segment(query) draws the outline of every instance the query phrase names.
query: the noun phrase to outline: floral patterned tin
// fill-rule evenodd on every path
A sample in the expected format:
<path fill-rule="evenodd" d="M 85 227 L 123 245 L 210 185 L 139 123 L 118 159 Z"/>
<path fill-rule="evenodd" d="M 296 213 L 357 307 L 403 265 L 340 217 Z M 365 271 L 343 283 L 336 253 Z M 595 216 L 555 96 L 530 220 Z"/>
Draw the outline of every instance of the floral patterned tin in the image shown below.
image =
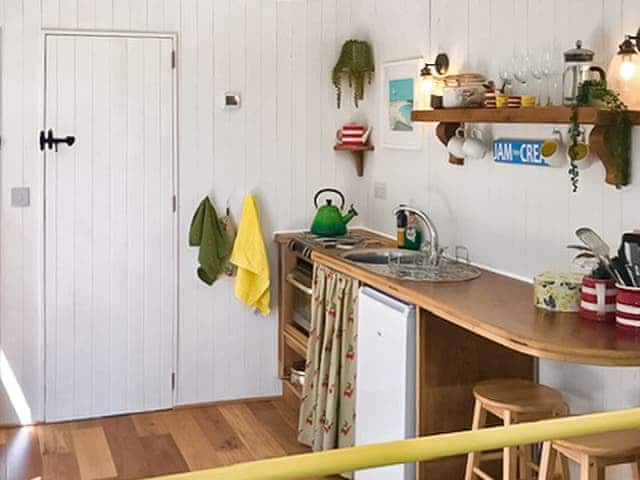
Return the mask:
<path fill-rule="evenodd" d="M 536 276 L 534 280 L 534 303 L 537 307 L 552 311 L 565 312 L 578 312 L 580 308 L 581 290 L 583 275 L 575 273 L 566 273 L 546 272 Z"/>

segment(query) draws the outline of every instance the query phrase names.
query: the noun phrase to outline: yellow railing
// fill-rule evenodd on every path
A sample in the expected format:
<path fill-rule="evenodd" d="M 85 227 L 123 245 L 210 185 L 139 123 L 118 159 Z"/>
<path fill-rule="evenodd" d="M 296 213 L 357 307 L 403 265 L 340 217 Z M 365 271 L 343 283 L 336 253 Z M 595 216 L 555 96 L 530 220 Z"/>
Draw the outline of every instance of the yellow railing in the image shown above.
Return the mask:
<path fill-rule="evenodd" d="M 512 446 L 610 431 L 640 428 L 640 408 L 555 419 L 509 426 L 459 432 L 378 444 L 250 462 L 214 469 L 162 477 L 156 480 L 274 480 L 301 479 L 388 465 L 425 461 L 477 451 L 491 450 Z"/>

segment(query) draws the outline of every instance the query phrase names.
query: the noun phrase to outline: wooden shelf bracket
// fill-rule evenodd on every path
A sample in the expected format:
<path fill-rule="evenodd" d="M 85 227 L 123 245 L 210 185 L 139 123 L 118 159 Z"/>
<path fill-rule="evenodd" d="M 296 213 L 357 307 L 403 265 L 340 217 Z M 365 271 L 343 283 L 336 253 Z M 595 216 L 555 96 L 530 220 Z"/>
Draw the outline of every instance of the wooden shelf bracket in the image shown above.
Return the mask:
<path fill-rule="evenodd" d="M 356 170 L 358 177 L 362 177 L 364 173 L 364 153 L 368 151 L 374 151 L 374 145 L 362 145 L 350 146 L 339 144 L 334 146 L 334 151 L 345 151 L 350 152 L 355 162 Z"/>

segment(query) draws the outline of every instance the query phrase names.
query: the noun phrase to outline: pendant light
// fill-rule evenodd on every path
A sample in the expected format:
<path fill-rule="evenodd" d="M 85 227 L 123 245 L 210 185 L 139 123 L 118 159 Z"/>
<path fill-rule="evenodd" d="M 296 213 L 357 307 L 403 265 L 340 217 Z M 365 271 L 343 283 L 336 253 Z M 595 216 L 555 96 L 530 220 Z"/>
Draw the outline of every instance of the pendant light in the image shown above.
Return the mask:
<path fill-rule="evenodd" d="M 441 98 L 439 104 L 441 107 L 442 89 L 442 80 L 439 78 L 447 74 L 449 67 L 449 59 L 446 54 L 442 53 L 437 55 L 434 63 L 425 63 L 420 72 L 420 77 L 416 94 L 416 101 L 415 110 L 429 110 L 434 107 L 438 107 L 438 100 L 432 101 L 433 96 Z"/>
<path fill-rule="evenodd" d="M 609 67 L 609 76 L 608 78 L 609 88 L 619 93 L 622 100 L 630 109 L 640 109 L 640 55 L 637 48 L 640 47 L 640 29 L 635 36 L 627 35 L 624 40 L 619 46 L 619 50 L 613 58 Z"/>

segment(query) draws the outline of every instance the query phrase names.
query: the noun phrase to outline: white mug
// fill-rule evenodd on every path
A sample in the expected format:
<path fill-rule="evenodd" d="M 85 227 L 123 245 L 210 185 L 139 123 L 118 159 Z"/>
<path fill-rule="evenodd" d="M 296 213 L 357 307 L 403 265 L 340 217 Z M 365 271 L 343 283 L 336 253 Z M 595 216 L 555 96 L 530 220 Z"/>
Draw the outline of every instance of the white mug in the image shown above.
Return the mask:
<path fill-rule="evenodd" d="M 447 149 L 449 153 L 455 157 L 460 158 L 464 158 L 463 146 L 465 142 L 464 128 L 460 127 L 455 132 L 454 136 L 450 138 L 447 144 Z"/>
<path fill-rule="evenodd" d="M 471 135 L 466 138 L 462 147 L 462 151 L 465 158 L 474 159 L 479 159 L 483 158 L 487 151 L 487 147 L 482 139 L 482 131 L 478 128 L 473 128 L 471 131 Z"/>
<path fill-rule="evenodd" d="M 562 167 L 566 162 L 566 149 L 563 142 L 561 133 L 557 128 L 553 132 L 553 137 L 548 139 L 543 142 L 540 152 L 542 157 L 547 164 L 552 167 Z"/>

